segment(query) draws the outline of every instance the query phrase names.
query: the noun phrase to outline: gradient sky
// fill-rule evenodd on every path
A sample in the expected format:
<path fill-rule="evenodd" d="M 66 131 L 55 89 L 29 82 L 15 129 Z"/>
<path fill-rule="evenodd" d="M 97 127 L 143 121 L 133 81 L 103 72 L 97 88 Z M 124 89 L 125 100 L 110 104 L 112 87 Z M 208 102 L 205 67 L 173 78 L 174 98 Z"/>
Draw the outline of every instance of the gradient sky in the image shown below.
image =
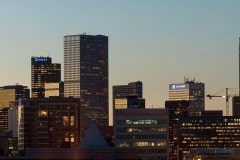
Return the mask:
<path fill-rule="evenodd" d="M 52 57 L 54 63 L 63 63 L 63 36 L 70 34 L 80 34 L 85 32 L 88 34 L 103 34 L 109 36 L 109 80 L 110 96 L 112 93 L 112 86 L 139 80 L 143 82 L 143 95 L 146 99 L 146 103 L 147 107 L 164 108 L 164 103 L 168 98 L 168 85 L 171 83 L 178 83 L 183 82 L 184 76 L 195 77 L 197 81 L 205 83 L 206 94 L 211 94 L 219 91 L 225 88 L 238 88 L 238 38 L 240 35 L 240 0 L 200 0 L 196 1 L 190 0 L 172 0 L 168 1 L 152 0 L 123 0 L 119 1 L 109 0 L 88 0 L 84 1 L 78 0 L 12 0 L 10 1 L 0 1 L 0 56 L 0 85 L 11 85 L 17 83 L 31 87 L 30 82 L 30 63 L 31 56 L 48 56 Z M 216 98 L 211 100 L 206 99 L 206 109 L 220 109 L 225 111 L 225 100 L 220 98 Z"/>

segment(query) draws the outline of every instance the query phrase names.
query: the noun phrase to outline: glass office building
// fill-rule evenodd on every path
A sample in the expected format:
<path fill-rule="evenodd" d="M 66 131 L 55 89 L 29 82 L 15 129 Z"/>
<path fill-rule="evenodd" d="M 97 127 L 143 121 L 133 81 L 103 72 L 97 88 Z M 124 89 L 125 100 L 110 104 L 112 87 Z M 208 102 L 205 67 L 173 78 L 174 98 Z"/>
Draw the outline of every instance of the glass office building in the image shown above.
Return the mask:
<path fill-rule="evenodd" d="M 52 59 L 49 57 L 32 57 L 31 60 L 31 76 L 32 94 L 32 98 L 44 98 L 45 96 L 45 86 L 44 88 L 45 83 L 56 83 L 61 81 L 61 64 L 58 64 L 52 63 Z"/>
<path fill-rule="evenodd" d="M 80 35 L 72 35 L 64 36 L 64 96 L 67 97 L 72 96 L 80 99 L 81 103 L 81 127 L 87 128 L 88 124 L 92 121 L 96 121 L 99 126 L 104 126 L 108 125 L 108 37 L 103 35 L 90 35 L 82 34 Z"/>
<path fill-rule="evenodd" d="M 115 147 L 120 148 L 132 148 L 137 149 L 138 153 L 138 159 L 154 159 L 167 160 L 169 159 L 168 132 L 168 109 L 116 109 L 114 115 L 115 113 L 114 124 L 114 134 L 115 140 L 114 138 Z"/>
<path fill-rule="evenodd" d="M 222 116 L 218 115 L 214 116 L 212 114 L 208 114 L 204 116 L 185 116 L 180 118 L 179 125 L 179 149 L 178 147 L 179 155 L 179 159 L 186 160 L 189 155 L 191 149 L 205 149 L 220 148 L 224 149 L 229 148 L 240 148 L 240 118 L 238 117 L 226 116 Z M 220 113 L 215 113 L 218 114 Z"/>

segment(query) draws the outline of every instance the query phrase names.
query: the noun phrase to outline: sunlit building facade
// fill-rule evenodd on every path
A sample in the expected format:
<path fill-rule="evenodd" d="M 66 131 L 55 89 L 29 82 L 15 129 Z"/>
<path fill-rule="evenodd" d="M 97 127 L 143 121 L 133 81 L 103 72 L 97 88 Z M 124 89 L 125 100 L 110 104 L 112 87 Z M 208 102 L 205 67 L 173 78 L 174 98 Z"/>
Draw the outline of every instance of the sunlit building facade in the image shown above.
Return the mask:
<path fill-rule="evenodd" d="M 18 101 L 20 99 L 25 98 L 29 98 L 30 94 L 30 90 L 26 87 L 28 86 L 16 85 L 8 85 L 10 86 L 6 86 L 0 87 L 0 109 L 5 108 L 6 108 L 10 107 L 10 103 L 13 102 Z"/>
<path fill-rule="evenodd" d="M 52 58 L 48 57 L 32 57 L 31 60 L 31 92 L 32 98 L 44 98 L 45 96 L 45 86 L 44 88 L 45 83 L 56 83 L 61 81 L 61 64 L 56 63 L 52 63 Z"/>
<path fill-rule="evenodd" d="M 179 126 L 179 149 L 178 147 L 179 155 L 179 159 L 186 160 L 189 155 L 191 149 L 197 149 L 226 148 L 240 148 L 240 117 L 220 116 L 216 116 L 210 115 L 208 116 L 184 116 L 180 119 Z"/>
<path fill-rule="evenodd" d="M 118 98 L 114 100 L 114 103 L 115 109 L 144 109 L 145 107 L 145 99 L 142 99 L 141 97 L 141 99 L 136 96 L 129 96 L 125 98 Z"/>
<path fill-rule="evenodd" d="M 60 81 L 62 82 L 50 83 L 46 83 L 44 84 L 45 92 L 45 98 L 57 96 L 64 97 L 64 82 Z"/>
<path fill-rule="evenodd" d="M 186 100 L 190 102 L 190 104 L 189 104 L 191 108 L 198 108 L 202 110 L 204 110 L 205 106 L 205 87 L 204 83 L 196 82 L 193 80 L 191 81 L 185 81 L 185 83 L 181 83 L 171 84 L 169 86 L 169 100 L 172 101 Z"/>
<path fill-rule="evenodd" d="M 79 108 L 80 110 L 80 104 L 79 99 L 71 98 L 54 97 L 52 98 L 38 99 L 34 98 L 23 101 L 23 106 L 21 112 L 22 113 L 20 123 L 19 140 L 20 138 L 19 144 L 21 148 L 72 148 L 76 147 L 79 143 L 80 139 L 80 130 L 79 117 L 80 113 Z"/>
<path fill-rule="evenodd" d="M 96 121 L 99 126 L 108 126 L 108 62 L 108 37 L 103 35 L 90 35 L 83 34 L 79 35 L 72 35 L 64 36 L 64 96 L 67 97 L 71 96 L 76 98 L 80 98 L 82 110 L 81 113 L 81 126 L 86 129 L 91 121 Z"/>
<path fill-rule="evenodd" d="M 168 110 L 164 109 L 116 109 L 114 115 L 115 113 L 114 126 L 114 134 L 115 140 L 114 138 L 115 147 L 120 148 L 133 148 L 137 149 L 138 153 L 138 159 L 152 159 L 168 160 L 169 149 L 168 144 Z"/>

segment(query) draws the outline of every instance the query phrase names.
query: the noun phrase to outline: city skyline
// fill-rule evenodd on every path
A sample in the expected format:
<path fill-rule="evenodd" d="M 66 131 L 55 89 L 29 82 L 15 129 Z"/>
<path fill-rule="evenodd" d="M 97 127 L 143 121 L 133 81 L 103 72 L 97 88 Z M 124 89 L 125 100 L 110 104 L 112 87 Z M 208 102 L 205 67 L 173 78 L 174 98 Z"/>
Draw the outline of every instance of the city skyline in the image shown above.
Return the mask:
<path fill-rule="evenodd" d="M 31 87 L 31 67 L 30 60 L 32 56 L 48 56 L 52 57 L 54 62 L 63 64 L 63 36 L 70 34 L 81 34 L 85 32 L 92 34 L 102 34 L 109 37 L 109 100 L 111 108 L 112 97 L 112 86 L 140 80 L 143 84 L 144 93 L 143 95 L 146 100 L 146 108 L 164 108 L 164 103 L 168 98 L 168 85 L 174 83 L 180 83 L 184 81 L 184 76 L 195 77 L 197 81 L 207 84 L 205 94 L 213 94 L 225 88 L 238 88 L 238 42 L 240 23 L 238 20 L 239 15 L 238 8 L 240 2 L 236 1 L 205 1 L 193 2 L 185 0 L 180 2 L 176 1 L 166 2 L 151 1 L 151 3 L 140 1 L 124 1 L 118 2 L 106 1 L 102 2 L 94 1 L 89 2 L 83 1 L 74 1 L 68 2 L 60 1 L 52 1 L 48 4 L 47 1 L 36 2 L 28 1 L 20 2 L 16 1 L 6 2 L 1 2 L 0 8 L 1 26 L 0 32 L 1 36 L 0 41 L 2 45 L 0 50 L 1 54 L 0 67 L 1 76 L 0 83 L 1 86 L 12 85 L 17 83 Z M 220 109 L 225 111 L 225 99 L 214 99 L 210 100 L 206 98 L 206 109 Z"/>

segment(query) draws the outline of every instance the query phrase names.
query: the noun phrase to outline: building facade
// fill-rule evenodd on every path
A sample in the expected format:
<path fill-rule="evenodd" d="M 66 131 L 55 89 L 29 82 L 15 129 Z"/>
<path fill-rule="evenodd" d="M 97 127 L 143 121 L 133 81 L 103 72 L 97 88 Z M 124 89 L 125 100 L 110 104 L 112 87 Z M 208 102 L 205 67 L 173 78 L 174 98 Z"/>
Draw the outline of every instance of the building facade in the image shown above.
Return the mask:
<path fill-rule="evenodd" d="M 205 90 L 204 83 L 196 82 L 194 81 L 196 80 L 188 81 L 185 80 L 185 83 L 181 83 L 171 84 L 169 86 L 169 100 L 172 101 L 185 100 L 190 101 L 190 107 L 194 108 L 198 108 L 202 110 L 206 109 L 205 108 Z"/>
<path fill-rule="evenodd" d="M 115 113 L 114 126 L 114 134 L 115 140 L 114 138 L 115 147 L 120 148 L 132 148 L 137 149 L 138 153 L 138 159 L 167 160 L 169 159 L 168 154 L 169 156 L 168 137 L 168 110 L 164 109 L 116 109 L 114 115 Z"/>
<path fill-rule="evenodd" d="M 32 57 L 31 60 L 31 90 L 32 98 L 44 98 L 45 96 L 45 91 L 44 84 L 47 83 L 56 83 L 61 81 L 61 64 L 53 63 L 52 62 L 52 58 L 48 57 Z"/>
<path fill-rule="evenodd" d="M 3 132 L 8 130 L 8 108 L 4 108 L 0 109 L 0 132 Z"/>
<path fill-rule="evenodd" d="M 179 149 L 178 147 L 179 155 L 179 159 L 186 160 L 190 153 L 190 150 L 197 149 L 210 149 L 217 148 L 221 149 L 232 148 L 240 148 L 240 121 L 239 117 L 225 116 L 216 116 L 210 115 L 208 116 L 184 116 L 180 119 L 179 126 Z M 215 113 L 218 114 L 220 113 Z"/>
<path fill-rule="evenodd" d="M 33 148 L 73 148 L 77 146 L 80 140 L 80 126 L 79 122 L 80 116 L 80 104 L 79 99 L 73 98 L 54 97 L 50 98 L 40 99 L 34 98 L 23 101 L 23 106 L 20 106 L 21 112 L 20 110 L 21 117 L 20 115 L 19 132 L 19 145 L 18 143 L 20 149 Z"/>
<path fill-rule="evenodd" d="M 19 100 L 20 99 L 29 98 L 30 96 L 30 90 L 26 87 L 28 86 L 16 85 L 8 85 L 10 86 L 6 86 L 0 87 L 0 109 L 5 108 L 6 108 L 10 107 L 11 103 L 10 105 L 11 102 L 15 103 L 14 102 Z"/>
<path fill-rule="evenodd" d="M 81 126 L 86 129 L 91 121 L 96 121 L 99 126 L 108 126 L 108 87 L 108 37 L 101 35 L 89 35 L 84 34 L 80 35 L 72 35 L 64 36 L 64 96 L 67 97 L 71 96 L 76 98 L 80 98 L 82 110 L 81 113 Z"/>
<path fill-rule="evenodd" d="M 64 97 L 64 82 L 60 81 L 62 82 L 50 83 L 46 83 L 44 84 L 45 92 L 45 98 L 47 98 L 55 96 L 55 97 L 57 96 Z"/>
<path fill-rule="evenodd" d="M 189 101 L 183 100 L 179 101 L 165 101 L 165 108 L 168 109 L 169 127 L 169 147 L 170 151 L 169 152 L 169 160 L 178 160 L 178 142 L 179 124 L 179 120 L 181 117 L 182 116 L 187 116 L 189 111 Z"/>
<path fill-rule="evenodd" d="M 114 100 L 114 104 L 115 108 L 113 109 L 144 109 L 145 107 L 145 99 L 140 98 L 142 99 L 140 99 L 136 96 L 129 96 L 125 98 L 118 98 Z"/>
<path fill-rule="evenodd" d="M 235 116 L 240 116 L 240 96 L 236 96 L 232 97 L 232 115 Z"/>
<path fill-rule="evenodd" d="M 117 98 L 126 98 L 128 96 L 137 96 L 138 98 L 142 98 L 143 96 L 142 82 L 141 81 L 137 81 L 135 82 L 131 82 L 127 84 L 129 85 L 117 85 L 113 86 L 113 100 Z"/>

